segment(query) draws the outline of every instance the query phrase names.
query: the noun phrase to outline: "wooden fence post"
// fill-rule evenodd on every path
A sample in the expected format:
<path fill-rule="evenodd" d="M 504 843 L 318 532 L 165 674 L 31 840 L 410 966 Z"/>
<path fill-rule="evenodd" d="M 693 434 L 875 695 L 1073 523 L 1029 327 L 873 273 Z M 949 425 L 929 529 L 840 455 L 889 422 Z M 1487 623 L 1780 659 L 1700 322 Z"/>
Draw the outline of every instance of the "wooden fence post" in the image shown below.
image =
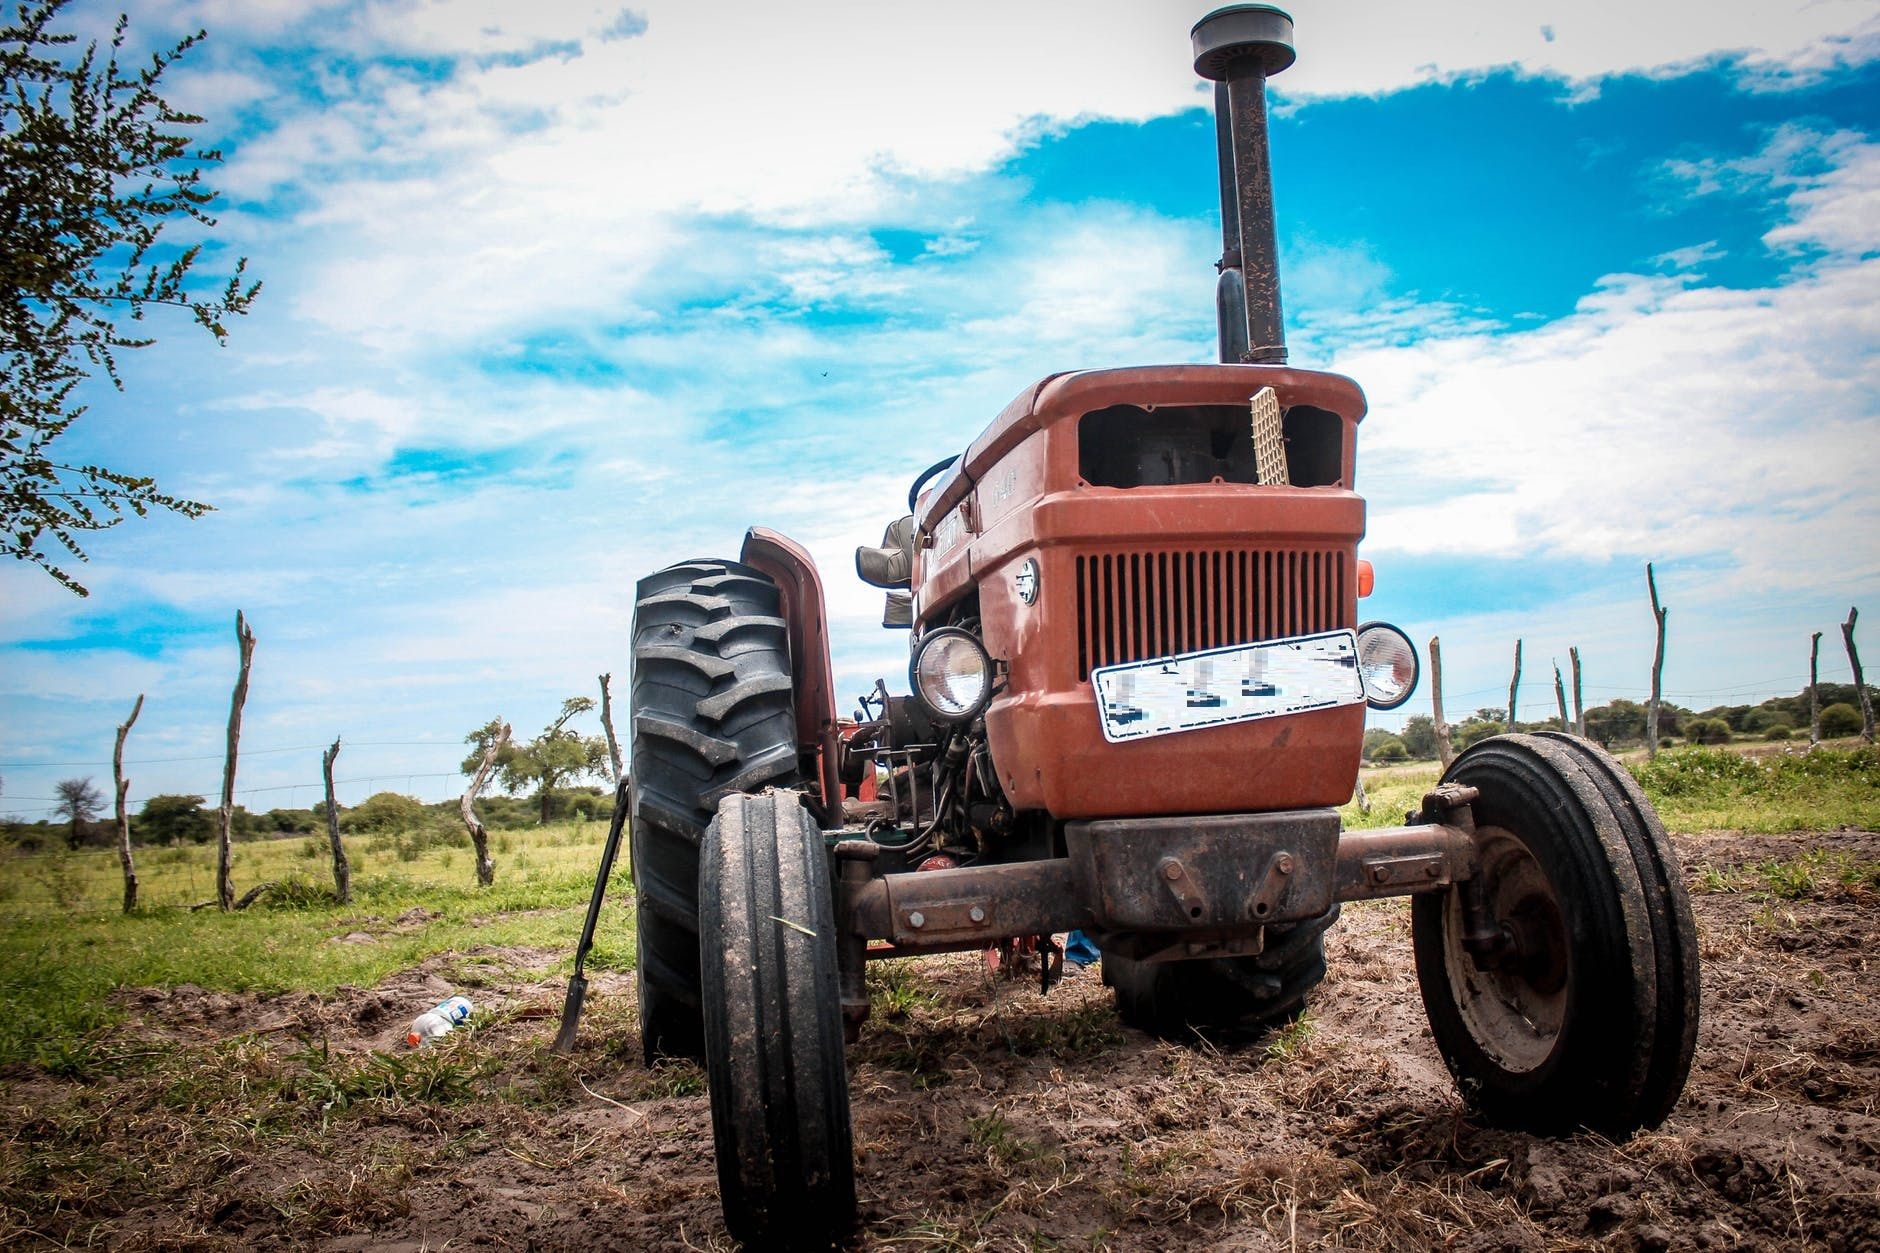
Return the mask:
<path fill-rule="evenodd" d="M 1647 710 L 1646 738 L 1649 758 L 1655 758 L 1659 748 L 1659 713 L 1662 693 L 1661 684 L 1665 650 L 1667 609 L 1661 606 L 1655 583 L 1655 575 L 1652 563 L 1647 563 L 1647 575 L 1652 609 L 1656 624 L 1656 644 L 1651 681 L 1651 692 Z"/>
<path fill-rule="evenodd" d="M 333 869 L 337 898 L 342 903 L 350 903 L 350 866 L 340 833 L 334 787 L 333 768 L 341 747 L 340 737 L 336 737 L 335 741 L 323 754 L 322 760 L 328 836 L 333 860 Z"/>
<path fill-rule="evenodd" d="M 138 886 L 131 846 L 130 827 L 126 804 L 129 782 L 123 774 L 123 752 L 128 733 L 139 716 L 145 695 L 140 693 L 127 720 L 117 728 L 113 762 L 116 803 L 115 807 L 118 851 L 124 880 L 123 909 L 125 913 L 132 913 L 137 905 Z"/>
<path fill-rule="evenodd" d="M 1875 722 L 1872 698 L 1865 685 L 1862 669 L 1854 637 L 1854 632 L 1858 614 L 1858 607 L 1851 607 L 1848 619 L 1841 628 L 1850 662 L 1857 699 L 1862 718 L 1862 739 L 1868 743 L 1873 743 L 1875 738 Z"/>
<path fill-rule="evenodd" d="M 1431 690 L 1434 718 L 1434 731 L 1436 744 L 1443 768 L 1447 770 L 1454 756 L 1449 724 L 1445 720 L 1442 691 L 1442 675 L 1439 637 L 1433 636 L 1428 644 L 1431 666 Z"/>
<path fill-rule="evenodd" d="M 486 746 L 475 773 L 460 800 L 460 813 L 472 839 L 476 854 L 476 872 L 479 885 L 485 887 L 492 886 L 494 878 L 494 864 L 489 852 L 487 830 L 475 813 L 474 802 L 487 782 L 499 754 L 509 741 L 511 734 L 511 725 L 502 721 L 497 734 Z"/>
<path fill-rule="evenodd" d="M 233 693 L 227 731 L 225 764 L 218 827 L 217 902 L 224 912 L 237 908 L 231 877 L 234 792 L 242 714 L 247 694 L 255 637 L 238 609 L 236 627 L 240 658 L 238 679 Z"/>
<path fill-rule="evenodd" d="M 1573 729 L 1572 725 L 1569 721 L 1565 689 L 1562 673 L 1556 658 L 1553 662 L 1554 682 L 1562 733 L 1571 734 Z"/>
<path fill-rule="evenodd" d="M 1518 688 L 1522 669 L 1522 651 L 1523 641 L 1518 637 L 1514 653 L 1514 660 L 1507 713 L 1506 730 L 1511 734 L 1516 730 L 1516 709 Z"/>
<path fill-rule="evenodd" d="M 1823 633 L 1819 631 L 1812 633 L 1809 694 L 1810 712 L 1810 747 L 1818 745 L 1821 739 L 1820 708 L 1818 686 L 1818 666 L 1820 641 Z"/>
<path fill-rule="evenodd" d="M 1582 671 L 1580 654 L 1577 646 L 1571 646 L 1570 657 L 1573 689 L 1574 733 L 1581 738 L 1586 738 L 1587 734 L 1583 696 Z"/>

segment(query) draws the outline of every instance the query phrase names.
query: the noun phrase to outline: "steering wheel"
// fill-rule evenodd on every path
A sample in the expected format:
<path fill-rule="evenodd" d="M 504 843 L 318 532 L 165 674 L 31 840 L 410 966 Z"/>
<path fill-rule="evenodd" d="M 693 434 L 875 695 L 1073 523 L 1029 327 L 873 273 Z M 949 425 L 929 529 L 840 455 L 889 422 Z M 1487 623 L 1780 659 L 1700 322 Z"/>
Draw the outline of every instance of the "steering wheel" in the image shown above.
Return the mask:
<path fill-rule="evenodd" d="M 917 500 L 922 488 L 933 478 L 960 460 L 960 455 L 953 455 L 933 464 L 916 477 L 909 492 L 908 501 L 909 512 L 914 513 L 917 508 Z"/>

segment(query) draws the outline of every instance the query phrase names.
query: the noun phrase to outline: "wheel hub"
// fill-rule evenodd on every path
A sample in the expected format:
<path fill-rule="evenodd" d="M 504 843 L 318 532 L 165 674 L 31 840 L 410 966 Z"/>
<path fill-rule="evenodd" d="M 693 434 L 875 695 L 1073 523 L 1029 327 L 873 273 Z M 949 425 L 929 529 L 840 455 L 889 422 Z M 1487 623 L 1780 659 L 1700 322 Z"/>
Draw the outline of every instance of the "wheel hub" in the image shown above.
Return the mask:
<path fill-rule="evenodd" d="M 1564 1023 L 1571 975 L 1567 930 L 1557 897 L 1543 868 L 1518 836 L 1502 828 L 1478 828 L 1481 857 L 1477 883 L 1472 886 L 1494 937 L 1489 943 L 1471 942 L 1463 891 L 1451 893 L 1445 912 L 1445 942 L 1449 950 L 1447 966 L 1455 1001 L 1479 1046 L 1502 1067 L 1519 1073 L 1538 1068 L 1552 1053 Z"/>

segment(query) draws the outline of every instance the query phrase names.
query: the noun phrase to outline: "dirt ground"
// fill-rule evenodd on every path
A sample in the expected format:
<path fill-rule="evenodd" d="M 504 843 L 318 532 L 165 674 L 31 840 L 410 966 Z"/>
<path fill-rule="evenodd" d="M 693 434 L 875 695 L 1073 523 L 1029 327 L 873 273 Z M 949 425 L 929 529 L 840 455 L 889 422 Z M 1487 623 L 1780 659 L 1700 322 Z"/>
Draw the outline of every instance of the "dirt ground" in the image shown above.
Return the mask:
<path fill-rule="evenodd" d="M 1619 1145 L 1589 1136 L 1553 1141 L 1481 1128 L 1464 1111 L 1428 1036 L 1412 969 L 1404 902 L 1352 906 L 1331 936 L 1331 972 L 1301 1026 L 1233 1051 L 1161 1042 L 1119 1025 L 1096 970 L 1078 972 L 1044 998 L 1034 983 L 993 979 L 977 957 L 930 959 L 875 979 L 876 1016 L 850 1058 L 862 1228 L 856 1246 L 884 1250 L 1454 1248 L 1880 1250 L 1880 898 L 1827 876 L 1792 900 L 1758 889 L 1752 867 L 1811 850 L 1880 861 L 1880 833 L 1678 837 L 1702 937 L 1704 1018 L 1695 1068 L 1679 1109 L 1662 1129 Z M 260 999 L 185 989 L 124 994 L 161 1060 L 102 1079 L 17 1078 L 0 1091 L 0 1244 L 108 1244 L 121 1247 L 528 1248 L 727 1249 L 716 1197 L 708 1103 L 695 1068 L 638 1063 L 630 977 L 596 978 L 580 1047 L 571 1064 L 546 1053 L 562 985 L 544 974 L 555 953 L 493 950 L 429 963 L 372 989 Z M 414 1010 L 466 986 L 491 1019 L 416 1056 L 396 1046 Z"/>

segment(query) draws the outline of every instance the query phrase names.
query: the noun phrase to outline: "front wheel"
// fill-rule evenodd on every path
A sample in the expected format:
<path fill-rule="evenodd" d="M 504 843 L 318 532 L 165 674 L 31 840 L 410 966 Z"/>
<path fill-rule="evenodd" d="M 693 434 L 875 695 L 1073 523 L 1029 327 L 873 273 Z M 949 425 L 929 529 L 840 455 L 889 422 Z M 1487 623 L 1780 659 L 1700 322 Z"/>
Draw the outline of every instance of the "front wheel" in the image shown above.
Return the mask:
<path fill-rule="evenodd" d="M 1495 1125 L 1552 1134 L 1584 1126 L 1616 1138 L 1663 1122 L 1682 1092 L 1693 1055 L 1699 1016 L 1698 957 L 1693 919 L 1677 859 L 1651 806 L 1629 773 L 1592 743 L 1556 733 L 1498 736 L 1475 744 L 1455 761 L 1444 780 L 1479 790 L 1473 808 L 1481 860 L 1475 885 L 1414 898 L 1412 924 L 1417 974 L 1435 1042 L 1467 1101 Z M 1469 948 L 1467 891 L 1476 891 L 1489 938 Z"/>
<path fill-rule="evenodd" d="M 730 1233 L 751 1248 L 827 1248 L 853 1224 L 855 1205 L 851 1130 L 829 866 L 822 833 L 793 790 L 777 790 L 725 797 L 704 838 L 700 883 L 700 958 L 706 1063 L 721 1200 Z"/>

